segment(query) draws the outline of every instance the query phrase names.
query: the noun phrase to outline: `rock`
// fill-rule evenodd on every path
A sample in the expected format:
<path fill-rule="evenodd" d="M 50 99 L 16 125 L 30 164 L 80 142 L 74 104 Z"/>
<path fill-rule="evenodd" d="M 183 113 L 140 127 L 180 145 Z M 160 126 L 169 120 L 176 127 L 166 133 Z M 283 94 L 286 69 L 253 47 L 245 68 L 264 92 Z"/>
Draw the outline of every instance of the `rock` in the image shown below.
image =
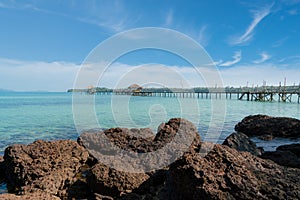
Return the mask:
<path fill-rule="evenodd" d="M 132 128 L 131 130 L 124 128 L 112 128 L 104 131 L 96 132 L 86 132 L 81 135 L 78 140 L 79 144 L 88 149 L 91 155 L 102 163 L 110 166 L 118 170 L 132 172 L 139 172 L 152 171 L 160 168 L 164 168 L 188 151 L 195 151 L 199 146 L 201 140 L 196 128 L 192 123 L 184 119 L 174 118 L 160 126 L 159 131 L 155 136 L 145 138 L 141 137 L 137 137 L 132 134 Z M 150 135 L 148 134 L 142 134 L 143 131 L 149 132 L 147 129 L 134 130 L 141 135 Z"/>
<path fill-rule="evenodd" d="M 293 143 L 295 144 L 283 145 L 282 145 L 276 148 L 278 149 L 275 150 L 288 151 L 289 151 L 293 153 L 298 157 L 300 157 L 300 143 Z"/>
<path fill-rule="evenodd" d="M 282 117 L 272 117 L 264 115 L 255 115 L 251 116 L 246 117 L 234 127 L 237 132 L 241 132 L 245 134 L 250 137 L 255 136 L 260 136 L 267 135 L 275 137 L 293 138 L 297 138 L 300 137 L 300 120 L 292 118 Z M 271 139 L 270 136 L 269 139 Z"/>
<path fill-rule="evenodd" d="M 43 192 L 36 192 L 27 195 L 23 195 L 7 194 L 0 194 L 0 199 L 3 200 L 35 200 L 60 200 L 60 198 L 56 196 Z"/>
<path fill-rule="evenodd" d="M 300 168 L 300 161 L 299 161 L 297 156 L 293 153 L 289 151 L 285 151 L 277 150 L 275 151 L 268 151 L 263 153 L 261 157 L 265 159 L 269 159 L 275 162 L 280 165 L 291 167 L 293 167 Z"/>
<path fill-rule="evenodd" d="M 281 165 L 291 167 L 300 168 L 300 144 L 292 144 L 288 145 L 284 145 L 277 147 L 276 151 L 272 151 L 266 152 L 262 155 L 262 158 L 273 160 L 275 162 Z"/>
<path fill-rule="evenodd" d="M 0 156 L 0 184 L 4 181 L 5 177 L 5 169 L 4 160 L 3 156 Z"/>
<path fill-rule="evenodd" d="M 93 197 L 90 199 L 97 200 L 114 200 L 114 198 L 109 196 L 106 196 L 95 193 Z"/>
<path fill-rule="evenodd" d="M 184 119 L 178 118 L 172 118 L 166 123 L 161 124 L 158 129 L 158 131 L 154 139 L 154 144 L 156 148 L 160 148 L 173 141 L 176 135 L 180 137 L 180 141 L 178 142 L 183 142 L 182 146 L 186 145 L 188 148 L 185 152 L 197 150 L 198 149 L 201 142 L 201 139 L 196 127 L 189 121 Z M 176 143 L 177 148 L 179 144 L 180 143 Z M 187 147 L 182 147 L 185 148 Z"/>
<path fill-rule="evenodd" d="M 158 170 L 154 172 L 147 173 L 150 177 L 138 187 L 139 188 L 134 189 L 132 193 L 123 194 L 123 195 L 115 199 L 121 200 L 125 200 L 146 199 L 154 199 L 158 200 L 161 199 L 165 199 L 165 184 L 166 178 L 168 171 L 168 167 L 164 169 Z"/>
<path fill-rule="evenodd" d="M 270 135 L 262 135 L 257 137 L 259 138 L 259 139 L 267 141 L 270 141 L 274 139 L 274 136 Z"/>
<path fill-rule="evenodd" d="M 84 166 L 88 158 L 88 152 L 74 141 L 64 140 L 50 142 L 39 140 L 31 144 L 27 145 L 14 145 L 6 148 L 4 157 L 6 169 L 5 170 L 6 179 L 9 192 L 16 192 L 26 194 L 42 191 L 54 195 L 61 197 L 67 196 L 67 189 L 78 179 L 76 176 L 80 171 L 81 167 Z"/>
<path fill-rule="evenodd" d="M 151 169 L 151 164 L 154 165 L 158 164 L 166 157 L 178 156 L 177 158 L 188 152 L 194 152 L 198 151 L 201 144 L 201 140 L 196 128 L 192 123 L 183 119 L 175 118 L 161 125 L 158 132 L 154 137 L 140 138 L 132 135 L 130 129 L 118 128 L 110 129 L 100 132 L 87 132 L 80 136 L 79 141 L 82 145 L 86 146 L 90 151 L 92 155 L 96 155 L 98 153 L 92 149 L 95 148 L 109 156 L 111 152 L 106 152 L 107 149 L 103 149 L 105 145 L 101 139 L 104 135 L 114 144 L 123 150 L 126 150 L 139 153 L 140 158 L 136 163 L 130 162 L 122 163 L 118 157 L 114 156 L 112 158 L 116 166 L 127 165 L 122 172 L 114 169 L 110 166 L 100 163 L 101 159 L 89 172 L 87 176 L 87 181 L 90 188 L 95 192 L 101 195 L 117 197 L 123 199 L 136 199 L 137 196 L 151 199 L 155 196 L 157 197 L 162 195 L 163 187 L 166 177 L 167 169 L 167 165 L 165 169 L 148 172 L 144 171 L 140 173 L 132 173 L 132 170 L 126 171 L 133 166 L 138 168 L 138 166 L 136 165 L 147 166 Z M 167 146 L 162 157 L 158 155 L 150 158 L 151 160 L 147 160 L 148 158 L 142 153 L 153 152 L 165 147 L 165 144 Z M 134 130 L 137 132 L 141 132 L 144 130 Z M 94 156 L 97 158 L 104 158 L 100 156 Z"/>
<path fill-rule="evenodd" d="M 212 150 L 204 158 L 195 153 L 186 154 L 179 160 L 171 165 L 167 178 L 166 184 L 167 192 L 167 199 L 181 200 L 184 199 L 299 199 L 300 195 L 300 169 L 282 167 L 271 161 L 262 159 L 252 155 L 248 152 L 239 152 L 224 145 L 220 145 L 216 144 Z"/>
<path fill-rule="evenodd" d="M 223 145 L 230 146 L 228 147 L 233 148 L 239 151 L 244 151 L 249 152 L 254 155 L 257 156 L 261 155 L 262 154 L 262 150 L 258 148 L 257 148 L 256 144 L 252 141 L 250 139 L 247 135 L 244 134 L 239 132 L 236 132 L 227 137 L 223 143 Z"/>
<path fill-rule="evenodd" d="M 93 191 L 102 195 L 106 195 L 115 197 L 120 195 L 124 193 L 128 193 L 132 192 L 132 190 L 137 188 L 144 182 L 148 179 L 149 179 L 149 175 L 142 173 L 130 173 L 126 172 L 118 171 L 98 162 L 98 164 L 97 164 L 93 167 L 87 175 L 87 178 L 88 184 Z"/>
<path fill-rule="evenodd" d="M 95 132 L 91 131 L 84 132 L 78 139 L 78 143 L 83 146 L 90 150 L 94 149 L 104 154 L 111 154 L 110 149 L 105 148 L 107 144 L 103 137 L 109 141 L 106 142 L 110 142 L 118 148 L 134 152 L 139 152 L 144 153 L 152 150 L 149 148 L 150 144 L 154 137 L 154 135 L 152 132 L 151 137 L 145 137 L 147 138 L 142 137 L 144 135 L 149 136 L 150 134 L 148 129 L 138 129 L 116 128 L 112 128 L 107 130 Z M 146 131 L 145 135 L 142 131 Z M 140 137 L 137 137 L 138 134 Z"/>

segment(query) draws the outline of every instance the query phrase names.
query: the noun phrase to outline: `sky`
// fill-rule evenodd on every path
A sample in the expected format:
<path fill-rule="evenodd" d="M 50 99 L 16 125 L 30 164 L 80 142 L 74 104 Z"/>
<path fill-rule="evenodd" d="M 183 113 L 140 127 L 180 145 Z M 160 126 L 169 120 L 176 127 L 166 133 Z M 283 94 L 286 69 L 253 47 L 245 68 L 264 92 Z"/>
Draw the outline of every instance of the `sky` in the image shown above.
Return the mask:
<path fill-rule="evenodd" d="M 200 44 L 209 55 L 221 75 L 224 86 L 243 86 L 262 85 L 264 80 L 269 85 L 277 85 L 286 78 L 288 85 L 300 84 L 300 0 L 279 0 L 275 1 L 263 0 L 214 0 L 206 1 L 190 0 L 186 1 L 170 0 L 130 0 L 126 1 L 104 0 L 91 0 L 87 1 L 65 0 L 40 1 L 34 0 L 22 1 L 12 0 L 0 0 L 0 89 L 6 89 L 18 91 L 65 91 L 73 86 L 77 74 L 86 58 L 95 47 L 114 35 L 134 28 L 157 27 L 172 29 L 188 36 Z M 114 62 L 111 68 L 99 86 L 114 87 L 114 83 L 110 81 L 122 76 L 129 71 L 147 65 L 148 69 L 162 69 L 158 66 L 174 69 L 185 77 L 192 86 L 206 86 L 203 82 L 194 77 L 190 70 L 188 62 L 175 55 L 157 50 L 146 49 L 124 55 Z M 133 81 L 139 83 L 148 78 L 146 73 L 142 73 L 138 79 Z"/>

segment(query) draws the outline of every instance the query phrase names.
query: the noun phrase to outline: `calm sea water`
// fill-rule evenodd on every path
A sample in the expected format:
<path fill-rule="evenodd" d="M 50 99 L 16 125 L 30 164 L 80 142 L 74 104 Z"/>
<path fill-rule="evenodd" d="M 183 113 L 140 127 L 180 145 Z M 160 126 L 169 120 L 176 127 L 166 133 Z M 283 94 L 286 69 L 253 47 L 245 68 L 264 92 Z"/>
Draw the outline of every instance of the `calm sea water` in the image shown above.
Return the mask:
<path fill-rule="evenodd" d="M 183 117 L 188 119 L 197 125 L 200 135 L 206 140 L 210 140 L 210 136 L 206 134 L 209 127 L 218 128 L 222 128 L 222 133 L 219 137 L 219 143 L 228 135 L 233 132 L 235 124 L 248 115 L 259 114 L 265 114 L 273 116 L 282 116 L 300 118 L 300 105 L 296 103 L 256 102 L 238 101 L 234 96 L 232 100 L 226 100 L 226 113 L 223 127 L 218 127 L 221 123 L 211 120 L 212 116 L 212 107 L 217 116 L 219 114 L 218 101 L 221 106 L 222 104 L 221 100 L 215 100 L 213 105 L 210 99 L 200 99 L 197 101 L 194 99 L 180 99 L 172 98 L 123 96 L 97 95 L 95 98 L 95 110 L 97 118 L 101 128 L 119 127 L 150 127 L 155 131 L 159 124 L 167 120 L 172 117 Z M 74 123 L 72 109 L 72 94 L 68 93 L 45 93 L 39 92 L 29 93 L 13 92 L 15 93 L 0 93 L 0 154 L 2 155 L 5 148 L 9 145 L 17 143 L 22 143 L 27 144 L 38 139 L 52 140 L 61 139 L 76 139 L 78 136 Z M 92 97 L 78 94 L 76 98 L 87 99 Z M 268 145 L 261 141 L 257 141 L 268 148 Z M 291 141 L 280 140 L 278 142 L 289 142 Z M 86 128 L 92 128 L 88 124 Z M 269 143 L 270 147 L 275 144 Z M 81 105 L 83 110 L 85 105 Z M 221 117 L 216 119 L 222 119 Z"/>
<path fill-rule="evenodd" d="M 265 114 L 273 116 L 282 116 L 300 118 L 300 104 L 295 103 L 257 102 L 238 101 L 234 96 L 232 100 L 226 100 L 226 102 L 220 100 L 200 99 L 197 101 L 194 99 L 178 99 L 174 98 L 123 96 L 95 95 L 95 114 L 101 128 L 120 127 L 150 127 L 155 131 L 159 124 L 173 117 L 183 117 L 195 123 L 203 139 L 209 141 L 214 137 L 207 133 L 210 127 L 213 131 L 218 129 L 222 130 L 221 135 L 217 135 L 220 144 L 228 135 L 234 131 L 234 126 L 246 116 L 257 114 Z M 32 93 L 13 92 L 11 93 L 0 93 L 0 155 L 3 155 L 5 147 L 17 143 L 27 144 L 39 139 L 49 140 L 64 139 L 76 139 L 79 135 L 74 124 L 72 108 L 72 94 L 68 93 L 48 93 L 36 92 Z M 95 128 L 99 127 L 91 127 L 88 116 L 91 116 L 85 104 L 91 96 L 77 94 L 80 101 L 76 108 L 80 107 L 84 121 L 80 126 L 83 125 L 82 129 Z M 265 142 L 255 139 L 259 146 L 263 146 L 267 150 L 271 150 L 280 144 L 289 143 L 300 142 L 300 140 L 276 139 L 271 142 Z M 222 105 L 225 105 L 225 111 L 224 125 L 222 122 Z"/>
<path fill-rule="evenodd" d="M 222 142 L 224 138 L 233 132 L 235 124 L 247 115 L 260 114 L 265 114 L 273 116 L 282 116 L 300 118 L 300 105 L 296 103 L 256 102 L 239 101 L 234 98 L 226 101 L 226 113 L 223 127 L 219 127 L 221 123 L 211 120 L 213 107 L 218 120 L 222 119 L 221 110 L 223 109 L 217 106 L 222 104 L 221 100 L 199 99 L 198 102 L 193 99 L 184 99 L 153 97 L 137 97 L 101 95 L 95 96 L 95 110 L 97 118 L 101 128 L 120 127 L 149 127 L 155 130 L 160 123 L 174 117 L 183 117 L 188 119 L 196 124 L 200 134 L 205 140 L 210 140 L 210 136 L 206 134 L 209 127 L 216 128 L 222 128 L 222 133 L 219 137 L 218 142 Z M 76 139 L 78 136 L 74 123 L 72 109 L 72 94 L 68 93 L 45 93 L 39 92 L 29 93 L 13 92 L 15 93 L 0 93 L 0 154 L 3 154 L 4 149 L 9 145 L 16 143 L 23 143 L 27 144 L 38 139 L 52 140 L 61 139 Z M 275 145 L 271 143 L 266 144 L 261 141 L 256 141 L 268 148 L 270 148 Z M 90 97 L 78 94 L 78 98 L 84 99 Z M 83 115 L 85 110 L 85 105 L 82 105 Z M 279 142 L 295 142 L 291 141 L 279 140 Z M 88 125 L 84 128 L 93 128 Z M 195 108 L 195 101 L 197 105 Z"/>

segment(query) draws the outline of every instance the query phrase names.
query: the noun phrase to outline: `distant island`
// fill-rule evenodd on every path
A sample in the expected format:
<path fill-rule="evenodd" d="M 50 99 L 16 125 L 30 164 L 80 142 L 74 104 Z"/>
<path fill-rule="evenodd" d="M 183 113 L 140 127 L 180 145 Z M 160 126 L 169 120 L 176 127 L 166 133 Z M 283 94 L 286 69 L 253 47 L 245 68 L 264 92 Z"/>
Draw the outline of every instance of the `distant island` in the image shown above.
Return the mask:
<path fill-rule="evenodd" d="M 0 92 L 16 92 L 13 90 L 11 90 L 0 88 Z"/>

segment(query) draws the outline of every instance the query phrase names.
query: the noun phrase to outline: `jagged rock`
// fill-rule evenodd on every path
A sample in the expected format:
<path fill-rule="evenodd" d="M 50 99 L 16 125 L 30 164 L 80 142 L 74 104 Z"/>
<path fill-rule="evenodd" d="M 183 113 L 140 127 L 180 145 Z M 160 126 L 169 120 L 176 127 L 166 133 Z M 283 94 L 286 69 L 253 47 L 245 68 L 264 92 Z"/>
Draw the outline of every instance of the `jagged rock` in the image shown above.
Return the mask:
<path fill-rule="evenodd" d="M 198 148 L 201 140 L 196 128 L 192 123 L 184 119 L 174 118 L 161 125 L 159 131 L 155 136 L 145 138 L 133 136 L 130 129 L 122 128 L 112 128 L 104 131 L 96 132 L 85 132 L 79 137 L 78 142 L 89 150 L 90 154 L 101 162 L 114 168 L 120 170 L 132 172 L 138 172 L 150 171 L 168 166 L 172 162 L 184 154 L 184 152 L 192 151 Z M 141 129 L 134 131 L 142 133 L 145 130 Z M 126 163 L 121 161 L 126 159 Z"/>
<path fill-rule="evenodd" d="M 99 195 L 101 194 L 94 193 L 94 196 L 90 199 L 97 200 L 114 200 L 114 198 L 109 196 Z"/>
<path fill-rule="evenodd" d="M 263 153 L 261 157 L 265 159 L 269 159 L 279 164 L 280 165 L 291 167 L 293 167 L 300 168 L 300 162 L 298 161 L 298 157 L 293 153 L 289 151 L 285 151 L 277 150 L 275 151 L 268 151 Z"/>
<path fill-rule="evenodd" d="M 94 131 L 89 131 L 82 133 L 78 139 L 78 143 L 83 146 L 90 150 L 93 149 L 101 151 L 104 154 L 110 154 L 115 152 L 111 152 L 105 148 L 107 144 L 106 142 L 110 142 L 117 147 L 121 149 L 130 151 L 135 152 L 140 152 L 142 153 L 150 151 L 149 147 L 151 142 L 154 137 L 153 131 L 147 129 L 143 129 L 139 130 L 138 129 L 116 128 L 112 128 L 105 130 L 96 132 Z M 143 131 L 147 132 L 145 135 L 148 137 L 143 137 Z M 108 141 L 102 140 L 104 136 Z M 151 137 L 148 136 L 151 134 Z"/>
<path fill-rule="evenodd" d="M 49 142 L 40 140 L 28 145 L 14 145 L 6 148 L 4 157 L 5 163 L 5 172 L 7 184 L 9 192 L 16 192 L 24 194 L 33 193 L 39 191 L 47 192 L 52 195 L 63 197 L 67 195 L 67 189 L 77 180 L 76 175 L 80 172 L 80 168 L 84 165 L 88 158 L 88 152 L 74 141 L 65 140 Z"/>
<path fill-rule="evenodd" d="M 93 167 L 87 175 L 87 178 L 88 184 L 93 190 L 93 191 L 98 193 L 102 195 L 115 196 L 119 196 L 124 193 L 130 193 L 133 189 L 137 188 L 150 177 L 148 175 L 144 173 L 130 173 L 126 172 L 118 171 L 98 162 L 94 167 Z"/>
<path fill-rule="evenodd" d="M 212 150 L 204 158 L 195 153 L 186 154 L 179 160 L 171 165 L 168 175 L 166 184 L 168 199 L 180 200 L 185 199 L 273 199 L 299 199 L 300 195 L 300 169 L 282 167 L 271 161 L 262 159 L 252 155 L 248 152 L 240 152 L 226 146 L 216 144 Z"/>
<path fill-rule="evenodd" d="M 52 195 L 48 193 L 42 192 L 34 192 L 36 193 L 31 193 L 27 195 L 23 195 L 7 194 L 0 194 L 0 199 L 3 200 L 35 200 L 60 200 L 60 198 L 56 196 Z"/>
<path fill-rule="evenodd" d="M 133 190 L 133 192 L 129 194 L 124 195 L 117 199 L 127 200 L 132 199 L 132 200 L 137 199 L 157 199 L 157 200 L 161 199 L 165 199 L 165 194 L 166 190 L 165 185 L 166 177 L 168 172 L 168 168 L 164 168 L 166 169 L 157 170 L 154 172 L 147 173 L 150 177 L 137 188 Z"/>
<path fill-rule="evenodd" d="M 96 156 L 97 152 L 93 150 L 93 147 L 101 151 L 105 144 L 100 140 L 103 134 L 114 144 L 121 148 L 123 150 L 127 150 L 138 153 L 154 152 L 168 145 L 169 145 L 163 155 L 154 157 L 149 161 L 146 156 L 140 155 L 140 158 L 137 163 L 125 162 L 128 167 L 122 168 L 126 171 L 118 171 L 100 163 L 97 164 L 92 168 L 87 176 L 87 180 L 90 187 L 96 192 L 102 195 L 107 195 L 118 196 L 122 195 L 121 199 L 134 199 L 137 195 L 144 198 L 149 198 L 152 196 L 160 196 L 165 181 L 167 168 L 162 171 L 158 170 L 154 172 L 144 173 L 132 173 L 131 170 L 127 171 L 131 166 L 127 164 L 135 164 L 134 168 L 138 165 L 145 165 L 151 167 L 150 165 L 156 165 L 165 157 L 179 156 L 176 158 L 178 158 L 187 152 L 193 152 L 199 150 L 200 142 L 201 140 L 196 128 L 192 123 L 183 119 L 175 118 L 161 125 L 158 132 L 155 137 L 139 138 L 130 135 L 130 130 L 122 128 L 109 129 L 103 132 L 85 133 L 79 137 L 79 142 L 93 151 L 90 153 Z M 117 166 L 124 165 L 120 160 L 113 156 L 114 163 L 118 163 Z M 183 143 L 187 140 L 187 144 Z M 109 152 L 105 152 L 107 156 Z"/>
<path fill-rule="evenodd" d="M 262 158 L 273 160 L 275 162 L 281 165 L 291 167 L 300 168 L 300 144 L 292 144 L 288 145 L 283 145 L 276 148 L 276 151 L 271 151 L 265 152 L 262 154 Z"/>
<path fill-rule="evenodd" d="M 262 153 L 262 149 L 259 149 L 254 142 L 250 140 L 250 138 L 246 135 L 242 133 L 238 132 L 235 132 L 230 135 L 224 140 L 223 145 L 230 146 L 228 147 L 233 148 L 239 151 L 244 151 L 249 152 L 254 155 L 257 156 L 261 155 Z"/>
<path fill-rule="evenodd" d="M 185 145 L 189 148 L 185 151 L 192 151 L 199 148 L 199 145 L 201 141 L 201 139 L 196 127 L 189 121 L 184 119 L 178 118 L 172 118 L 166 123 L 161 124 L 158 129 L 158 131 L 154 139 L 154 144 L 156 148 L 160 148 L 173 141 L 176 135 L 180 137 L 180 141 L 184 142 L 189 141 L 185 144 L 182 144 L 183 148 L 187 148 L 183 146 Z M 179 144 L 180 143 L 176 143 L 177 148 Z"/>
<path fill-rule="evenodd" d="M 273 117 L 265 115 L 251 115 L 253 116 L 248 116 L 246 117 L 234 127 L 237 132 L 241 132 L 245 134 L 250 137 L 255 136 L 260 136 L 267 135 L 275 137 L 294 138 L 300 137 L 300 120 L 292 118 L 282 117 Z M 269 139 L 271 139 L 270 136 Z"/>
<path fill-rule="evenodd" d="M 0 156 L 0 184 L 4 181 L 5 177 L 5 171 L 4 160 L 3 156 Z"/>
<path fill-rule="evenodd" d="M 300 143 L 293 143 L 295 144 L 283 145 L 282 145 L 276 148 L 278 149 L 275 150 L 288 151 L 289 151 L 293 153 L 298 157 L 300 157 Z"/>
<path fill-rule="evenodd" d="M 113 128 L 101 131 L 84 132 L 78 139 L 78 143 L 87 148 L 88 149 L 96 148 L 108 154 L 111 152 L 105 152 L 104 148 L 106 144 L 102 139 L 103 135 L 113 144 L 121 149 L 141 153 L 151 152 L 163 147 L 174 139 L 176 135 L 180 135 L 183 139 L 187 139 L 192 138 L 194 141 L 193 146 L 199 144 L 201 140 L 196 128 L 192 123 L 184 119 L 178 118 L 171 118 L 168 123 L 164 123 L 159 126 L 158 132 L 155 136 L 151 130 L 152 129 L 144 129 L 146 128 L 139 129 Z"/>

